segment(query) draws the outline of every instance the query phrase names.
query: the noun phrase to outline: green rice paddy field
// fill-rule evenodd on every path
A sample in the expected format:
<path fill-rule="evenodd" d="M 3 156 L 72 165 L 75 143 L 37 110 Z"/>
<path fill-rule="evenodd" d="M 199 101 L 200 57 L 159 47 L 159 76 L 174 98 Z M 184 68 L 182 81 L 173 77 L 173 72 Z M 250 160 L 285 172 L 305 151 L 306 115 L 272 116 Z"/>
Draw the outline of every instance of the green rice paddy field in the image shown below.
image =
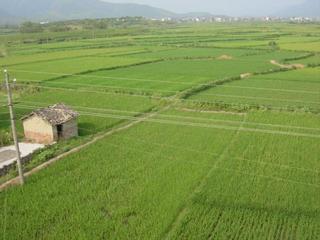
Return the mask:
<path fill-rule="evenodd" d="M 178 25 L 167 29 L 159 28 L 141 35 L 76 40 L 41 44 L 19 42 L 24 35 L 10 35 L 0 40 L 6 47 L 7 56 L 0 58 L 0 66 L 9 70 L 12 78 L 17 78 L 14 93 L 16 113 L 19 118 L 35 109 L 60 102 L 65 103 L 79 112 L 79 139 L 92 138 L 131 123 L 130 127 L 107 136 L 79 151 L 28 177 L 25 185 L 10 187 L 0 192 L 0 226 L 2 239 L 252 239 L 320 239 L 320 60 L 319 55 L 320 33 L 318 24 L 252 23 L 214 24 Z M 9 118 L 4 91 L 0 91 L 0 131 L 9 131 Z M 21 122 L 18 121 L 19 137 L 23 140 Z"/>

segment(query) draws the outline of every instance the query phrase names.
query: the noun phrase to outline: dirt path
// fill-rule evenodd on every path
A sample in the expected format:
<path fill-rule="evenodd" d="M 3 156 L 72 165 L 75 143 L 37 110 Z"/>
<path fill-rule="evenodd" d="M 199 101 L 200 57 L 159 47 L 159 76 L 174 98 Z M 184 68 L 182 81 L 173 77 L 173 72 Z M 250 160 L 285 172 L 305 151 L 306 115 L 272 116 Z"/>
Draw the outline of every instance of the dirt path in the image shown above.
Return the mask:
<path fill-rule="evenodd" d="M 15 162 L 16 162 L 16 155 L 15 146 L 13 145 L 9 146 L 3 147 L 0 148 L 0 169 L 4 167 L 12 164 Z M 37 150 L 44 148 L 44 145 L 40 144 L 26 143 L 21 142 L 19 145 L 21 156 L 23 158 L 24 158 L 30 155 Z"/>
<path fill-rule="evenodd" d="M 275 60 L 270 60 L 270 63 L 277 66 L 282 67 L 280 68 L 291 69 L 295 68 L 297 69 L 301 69 L 305 68 L 305 65 L 301 64 L 282 64 L 278 62 Z"/>
<path fill-rule="evenodd" d="M 244 116 L 243 120 L 240 124 L 235 130 L 236 130 L 229 143 L 229 144 L 226 145 L 224 149 L 215 162 L 212 166 L 199 183 L 190 194 L 181 210 L 178 213 L 175 219 L 171 224 L 165 233 L 163 240 L 164 239 L 170 239 L 170 237 L 175 231 L 179 226 L 179 225 L 188 212 L 188 205 L 189 201 L 191 201 L 196 194 L 200 193 L 202 189 L 213 172 L 218 169 L 219 164 L 220 164 L 236 142 L 247 119 L 247 116 Z"/>
<path fill-rule="evenodd" d="M 248 77 L 252 76 L 252 73 L 243 73 L 240 75 L 241 79 L 250 78 Z"/>
<path fill-rule="evenodd" d="M 234 58 L 232 56 L 224 54 L 225 55 L 222 55 L 216 58 L 218 60 L 231 60 Z"/>
<path fill-rule="evenodd" d="M 23 175 L 27 178 L 32 175 L 60 160 L 69 155 L 78 152 L 83 149 L 87 147 L 108 136 L 110 136 L 114 134 L 115 133 L 123 131 L 149 119 L 162 112 L 168 109 L 171 105 L 168 106 L 156 112 L 152 112 L 147 114 L 143 117 L 139 118 L 138 119 L 123 126 L 120 126 L 96 137 L 90 141 L 71 150 L 55 157 L 36 167 Z M 0 185 L 0 192 L 11 186 L 16 185 L 20 183 L 18 176 Z"/>

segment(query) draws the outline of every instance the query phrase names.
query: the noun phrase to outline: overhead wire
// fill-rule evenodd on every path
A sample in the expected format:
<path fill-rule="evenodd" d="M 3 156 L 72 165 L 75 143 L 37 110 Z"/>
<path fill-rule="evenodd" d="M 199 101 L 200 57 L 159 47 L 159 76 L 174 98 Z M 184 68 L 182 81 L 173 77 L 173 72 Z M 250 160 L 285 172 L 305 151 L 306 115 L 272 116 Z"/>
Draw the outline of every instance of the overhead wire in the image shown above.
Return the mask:
<path fill-rule="evenodd" d="M 123 80 L 130 81 L 135 81 L 146 82 L 159 83 L 178 84 L 189 85 L 206 86 L 210 86 L 214 83 L 210 83 L 188 82 L 174 81 L 162 80 L 150 79 L 134 78 L 122 77 L 110 76 L 106 76 L 87 74 L 85 74 L 62 73 L 62 72 L 58 73 L 38 71 L 16 70 L 13 71 L 20 72 L 24 72 L 29 73 L 55 75 L 63 77 L 67 76 L 71 76 L 83 78 L 91 77 L 103 79 Z M 251 87 L 232 85 L 217 85 L 215 86 L 230 88 L 252 89 L 260 90 L 275 91 L 279 92 L 280 91 L 286 92 L 301 93 L 319 94 L 319 92 L 307 91 L 288 89 L 261 88 L 259 87 Z M 20 80 L 27 81 L 33 81 L 35 80 L 22 79 Z M 63 82 L 59 82 L 59 83 L 64 84 L 69 84 L 71 83 Z M 96 86 L 102 87 L 105 85 L 98 85 Z M 43 81 L 36 80 L 36 82 L 43 82 Z M 58 83 L 57 81 L 54 80 L 53 82 Z M 220 79 L 216 79 L 215 81 L 219 80 Z M 47 82 L 45 79 L 44 82 Z"/>
<path fill-rule="evenodd" d="M 158 119 L 146 119 L 142 117 L 128 116 L 112 114 L 100 113 L 86 112 L 80 111 L 79 113 L 85 116 L 91 116 L 105 118 L 110 118 L 128 120 L 139 120 L 145 122 L 150 122 L 164 124 L 168 124 L 186 126 L 206 128 L 212 128 L 226 130 L 231 130 L 233 131 L 237 129 L 236 127 L 223 125 L 208 124 L 202 123 L 198 123 L 178 121 Z M 254 132 L 270 134 L 281 135 L 293 136 L 297 137 L 320 138 L 320 133 L 319 135 L 306 133 L 290 132 L 276 130 L 272 130 L 252 128 L 241 128 L 240 131 L 247 132 Z M 16 105 L 16 108 L 33 109 L 34 109 L 35 106 Z"/>
<path fill-rule="evenodd" d="M 233 169 L 227 168 L 225 168 L 217 166 L 214 170 L 214 171 L 219 170 L 231 172 L 240 174 L 245 175 L 247 175 L 255 177 L 270 179 L 276 181 L 280 181 L 290 183 L 299 184 L 313 187 L 320 188 L 320 185 L 318 184 L 311 183 L 300 181 L 279 177 L 263 175 L 264 174 L 255 174 Z M 184 159 L 182 163 L 190 163 L 204 166 L 205 167 L 212 167 L 212 165 L 208 164 L 199 163 L 199 161 L 188 160 Z M 154 154 L 153 152 L 147 151 L 144 149 L 143 151 L 133 147 L 126 145 L 125 148 L 127 149 L 131 149 L 137 152 L 152 154 Z M 123 147 L 123 145 L 122 145 L 109 142 L 105 144 L 108 144 L 117 147 Z M 176 158 L 170 156 L 167 158 L 171 158 L 176 161 Z"/>
<path fill-rule="evenodd" d="M 113 87 L 105 87 L 111 89 L 118 90 L 120 89 L 125 90 L 148 91 L 153 95 L 146 95 L 126 93 L 120 93 L 127 96 L 132 96 L 148 98 L 169 99 L 173 96 L 156 96 L 157 92 L 157 91 L 161 94 L 162 92 L 169 93 L 183 93 L 183 89 L 182 91 L 176 91 L 158 90 L 155 92 L 151 89 L 134 88 L 120 87 L 115 87 L 111 86 Z M 306 104 L 320 104 L 320 102 L 308 101 L 304 101 L 288 99 L 270 98 L 258 97 L 254 97 L 237 95 L 211 94 L 204 94 L 202 93 L 198 95 L 201 96 L 208 96 L 237 98 L 250 99 L 264 100 L 271 101 L 275 101 L 290 102 Z M 73 88 L 66 88 L 58 87 L 42 86 L 36 85 L 35 87 L 39 88 L 48 89 L 67 91 L 71 91 L 88 93 L 92 93 L 113 95 L 117 94 L 114 92 L 96 91 L 79 89 Z M 211 103 L 217 103 L 217 101 L 215 102 L 209 101 L 205 99 L 200 100 L 202 99 L 198 98 L 200 99 L 182 99 L 180 100 L 188 102 Z M 19 86 L 30 86 L 30 84 L 24 84 L 19 83 L 15 85 Z M 271 107 L 274 109 L 281 109 L 281 107 Z M 93 87 L 95 86 L 90 86 Z"/>
<path fill-rule="evenodd" d="M 187 148 L 183 147 L 179 147 L 175 144 L 154 143 L 154 142 L 143 140 L 139 139 L 141 138 L 135 137 L 136 138 L 125 136 L 120 136 L 122 137 L 117 136 L 116 138 L 131 140 L 145 144 L 158 146 L 163 147 L 172 148 L 174 149 L 186 151 L 193 152 L 200 154 L 202 154 L 214 156 L 219 156 L 219 154 L 211 152 L 201 150 L 197 150 L 189 147 Z M 245 158 L 235 157 L 231 157 L 232 159 L 236 159 L 245 162 L 249 162 L 259 164 L 267 165 L 275 167 L 278 167 L 286 169 L 296 170 L 314 173 L 318 174 L 320 172 L 319 171 L 311 169 L 302 168 L 289 166 L 289 165 L 270 163 L 269 162 L 250 160 Z M 88 131 L 92 133 L 96 133 L 102 130 L 108 130 L 106 129 L 93 129 L 78 127 L 81 130 Z M 1 121 L 10 121 L 8 120 L 0 120 Z"/>
<path fill-rule="evenodd" d="M 218 122 L 236 124 L 240 124 L 243 122 L 239 121 L 221 119 L 217 119 L 207 118 L 197 117 L 183 116 L 166 114 L 161 113 L 156 115 L 162 117 L 167 117 L 181 119 L 196 120 L 200 120 L 212 122 Z M 279 124 L 264 123 L 258 122 L 249 122 L 247 121 L 243 124 L 248 125 L 261 126 L 270 127 L 289 128 L 296 129 L 311 130 L 320 131 L 320 128 L 304 127 L 300 126 L 296 126 Z M 70 107 L 78 109 L 84 109 L 98 111 L 106 112 L 125 113 L 134 114 L 138 115 L 139 114 L 143 114 L 143 112 L 131 111 L 114 109 L 104 108 L 89 107 L 76 105 L 69 105 Z M 22 105 L 23 104 L 27 103 L 33 104 L 39 104 L 39 102 L 27 101 L 23 101 Z M 48 106 L 52 103 L 43 103 L 42 101 L 43 106 L 44 107 Z M 37 107 L 43 107 L 41 106 L 37 105 L 33 105 Z"/>

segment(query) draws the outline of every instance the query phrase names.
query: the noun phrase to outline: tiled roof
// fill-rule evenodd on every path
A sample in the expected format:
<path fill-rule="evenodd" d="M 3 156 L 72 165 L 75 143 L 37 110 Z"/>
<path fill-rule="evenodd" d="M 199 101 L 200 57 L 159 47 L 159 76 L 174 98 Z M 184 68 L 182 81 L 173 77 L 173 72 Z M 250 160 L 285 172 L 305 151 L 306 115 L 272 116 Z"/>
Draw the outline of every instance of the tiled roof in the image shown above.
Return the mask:
<path fill-rule="evenodd" d="M 64 104 L 63 103 L 59 103 L 52 106 L 46 107 L 48 108 L 43 108 L 36 110 L 32 112 L 28 115 L 22 118 L 22 120 L 28 119 L 29 118 L 33 116 L 37 116 L 48 122 L 52 125 L 57 125 L 62 124 L 69 121 L 70 120 L 76 118 L 79 114 L 68 107 Z"/>

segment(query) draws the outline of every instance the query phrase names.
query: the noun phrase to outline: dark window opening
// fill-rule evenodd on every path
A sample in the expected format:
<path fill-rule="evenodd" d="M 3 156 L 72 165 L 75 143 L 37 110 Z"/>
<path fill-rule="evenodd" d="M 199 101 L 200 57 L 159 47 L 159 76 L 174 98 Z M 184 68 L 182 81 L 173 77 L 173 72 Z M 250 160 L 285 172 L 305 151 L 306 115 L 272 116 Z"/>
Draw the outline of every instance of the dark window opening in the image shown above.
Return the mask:
<path fill-rule="evenodd" d="M 57 130 L 58 138 L 61 138 L 63 135 L 63 125 L 57 125 Z"/>

